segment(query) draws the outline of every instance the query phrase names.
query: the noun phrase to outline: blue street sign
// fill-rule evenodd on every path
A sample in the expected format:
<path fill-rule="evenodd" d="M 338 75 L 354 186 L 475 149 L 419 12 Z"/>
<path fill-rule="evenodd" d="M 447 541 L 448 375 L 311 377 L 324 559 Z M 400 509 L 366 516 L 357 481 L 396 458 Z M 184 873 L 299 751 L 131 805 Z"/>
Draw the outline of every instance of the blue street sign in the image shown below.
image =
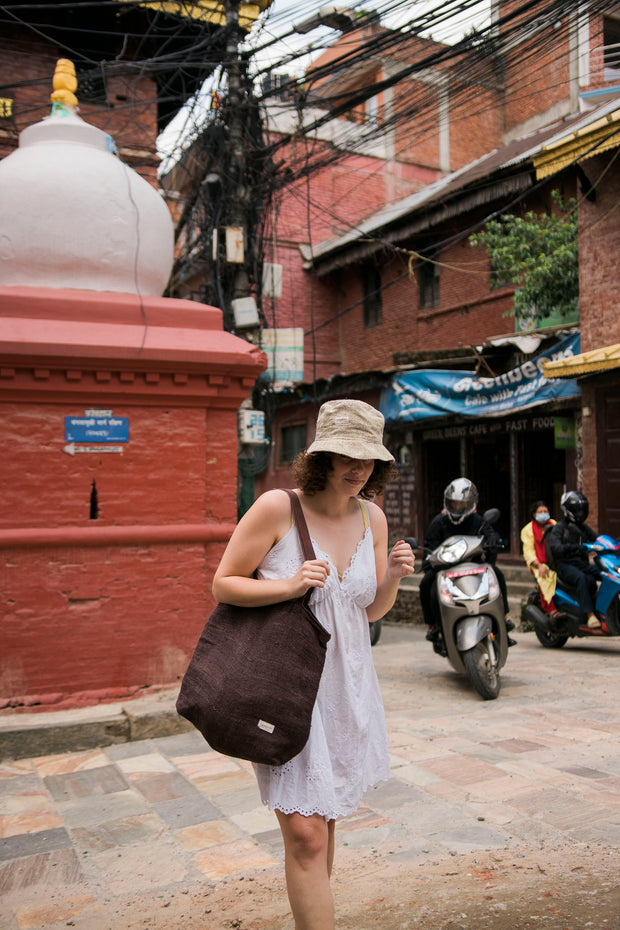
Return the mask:
<path fill-rule="evenodd" d="M 129 419 L 125 417 L 103 416 L 92 416 L 74 417 L 66 416 L 65 421 L 65 442 L 96 442 L 100 443 L 113 442 L 129 442 Z"/>

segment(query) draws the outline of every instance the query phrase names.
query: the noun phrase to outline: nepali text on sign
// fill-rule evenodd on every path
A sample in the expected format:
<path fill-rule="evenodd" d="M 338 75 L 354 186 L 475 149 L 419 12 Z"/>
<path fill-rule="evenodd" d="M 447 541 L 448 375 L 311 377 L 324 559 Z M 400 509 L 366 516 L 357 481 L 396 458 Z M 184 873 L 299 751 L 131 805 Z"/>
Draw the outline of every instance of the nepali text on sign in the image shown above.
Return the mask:
<path fill-rule="evenodd" d="M 65 420 L 65 441 L 70 442 L 129 442 L 129 418 L 123 417 L 105 416 L 101 417 L 91 416 L 75 417 L 67 416 Z"/>

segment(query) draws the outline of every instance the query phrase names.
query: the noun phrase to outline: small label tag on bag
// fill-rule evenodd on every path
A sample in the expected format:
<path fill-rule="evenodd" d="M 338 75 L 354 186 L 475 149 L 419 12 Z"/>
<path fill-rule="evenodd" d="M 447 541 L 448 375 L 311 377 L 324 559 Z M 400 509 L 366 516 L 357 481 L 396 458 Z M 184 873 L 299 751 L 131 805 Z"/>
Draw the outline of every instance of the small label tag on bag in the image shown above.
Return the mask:
<path fill-rule="evenodd" d="M 263 730 L 271 734 L 274 731 L 275 727 L 274 725 L 265 721 L 261 719 L 259 720 L 257 725 L 259 729 Z"/>

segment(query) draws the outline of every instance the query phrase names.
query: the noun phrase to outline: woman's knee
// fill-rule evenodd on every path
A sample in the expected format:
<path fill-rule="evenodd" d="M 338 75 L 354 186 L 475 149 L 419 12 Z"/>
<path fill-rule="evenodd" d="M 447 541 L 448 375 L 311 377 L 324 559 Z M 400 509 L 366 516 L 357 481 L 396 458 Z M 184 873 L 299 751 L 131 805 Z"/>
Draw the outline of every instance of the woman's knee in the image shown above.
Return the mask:
<path fill-rule="evenodd" d="M 284 838 L 286 852 L 293 856 L 298 862 L 310 862 L 315 859 L 326 855 L 329 841 L 329 828 L 326 820 L 318 815 L 307 817 L 300 814 L 283 815 L 278 812 Z"/>

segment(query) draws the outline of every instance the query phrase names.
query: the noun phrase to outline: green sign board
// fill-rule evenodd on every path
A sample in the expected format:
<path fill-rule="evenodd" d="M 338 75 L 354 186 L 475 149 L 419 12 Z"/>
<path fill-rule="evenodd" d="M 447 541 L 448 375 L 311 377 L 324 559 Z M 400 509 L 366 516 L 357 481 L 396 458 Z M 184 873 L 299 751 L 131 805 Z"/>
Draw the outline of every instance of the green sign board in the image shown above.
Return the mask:
<path fill-rule="evenodd" d="M 556 416 L 554 426 L 554 445 L 556 449 L 576 449 L 576 432 L 575 421 L 573 417 L 560 417 Z"/>

